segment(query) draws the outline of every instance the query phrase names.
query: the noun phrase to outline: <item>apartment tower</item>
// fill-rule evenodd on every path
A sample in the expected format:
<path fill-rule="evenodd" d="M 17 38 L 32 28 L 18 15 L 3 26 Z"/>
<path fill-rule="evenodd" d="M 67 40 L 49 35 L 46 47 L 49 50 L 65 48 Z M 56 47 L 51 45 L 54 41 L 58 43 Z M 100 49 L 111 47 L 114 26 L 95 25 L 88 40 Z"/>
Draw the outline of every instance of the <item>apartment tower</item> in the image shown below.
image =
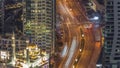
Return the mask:
<path fill-rule="evenodd" d="M 103 60 L 103 68 L 120 68 L 120 0 L 105 0 L 106 2 L 106 6 L 105 4 L 106 8 L 106 13 L 105 17 L 106 16 L 105 31 L 104 35 L 105 37 L 104 49 Z"/>
<path fill-rule="evenodd" d="M 26 35 L 27 36 L 28 36 L 31 43 L 34 43 L 40 47 L 48 52 L 52 51 L 50 50 L 54 48 L 55 37 L 54 37 L 55 35 L 54 34 L 55 26 L 54 28 L 55 24 L 54 26 L 55 22 L 55 0 L 24 0 L 25 5 L 26 5 L 23 11 L 24 13 L 23 17 L 25 18 L 24 21 L 24 32 Z"/>
<path fill-rule="evenodd" d="M 3 30 L 4 18 L 4 0 L 0 0 L 0 34 L 2 34 Z"/>

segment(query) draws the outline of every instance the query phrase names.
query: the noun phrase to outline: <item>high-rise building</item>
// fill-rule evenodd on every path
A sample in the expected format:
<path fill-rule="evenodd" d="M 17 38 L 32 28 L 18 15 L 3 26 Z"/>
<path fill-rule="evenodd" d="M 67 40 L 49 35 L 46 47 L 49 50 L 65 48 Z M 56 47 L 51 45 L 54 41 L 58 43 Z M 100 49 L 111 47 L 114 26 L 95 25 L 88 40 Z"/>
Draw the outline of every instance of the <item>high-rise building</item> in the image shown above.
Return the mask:
<path fill-rule="evenodd" d="M 106 8 L 106 16 L 105 14 L 106 18 L 105 29 L 105 34 L 104 32 L 105 36 L 104 34 L 105 38 L 104 47 L 103 62 L 103 66 L 105 66 L 102 68 L 120 68 L 120 0 L 106 0 L 106 6 L 105 4 Z"/>
<path fill-rule="evenodd" d="M 4 18 L 4 0 L 0 0 L 0 34 L 2 34 L 3 30 Z"/>
<path fill-rule="evenodd" d="M 25 0 L 25 6 L 26 4 L 24 11 L 22 12 L 25 12 L 23 16 L 24 18 L 25 16 L 24 23 L 24 32 L 30 39 L 31 43 L 34 43 L 40 46 L 40 47 L 48 52 L 50 52 L 51 48 L 53 48 L 54 44 L 54 28 L 55 24 L 54 26 L 55 20 L 55 10 L 54 12 L 55 8 L 55 0 Z"/>
<path fill-rule="evenodd" d="M 15 33 L 16 34 L 22 33 L 23 29 L 23 22 L 21 20 L 22 9 L 21 2 L 20 1 L 22 0 L 16 1 L 18 0 L 5 0 L 4 5 L 5 3 L 4 7 L 5 11 L 4 9 L 4 23 L 3 28 L 4 26 L 4 34 L 12 34 L 13 30 Z M 18 7 L 18 5 L 19 5 L 19 6 Z M 11 7 L 12 7 L 12 8 L 11 9 Z"/>
<path fill-rule="evenodd" d="M 5 35 L 9 35 L 13 33 L 14 30 L 15 34 L 22 34 L 23 30 L 23 22 L 21 20 L 22 8 L 21 1 L 19 0 L 20 1 L 10 0 L 0 0 L 0 34 Z"/>

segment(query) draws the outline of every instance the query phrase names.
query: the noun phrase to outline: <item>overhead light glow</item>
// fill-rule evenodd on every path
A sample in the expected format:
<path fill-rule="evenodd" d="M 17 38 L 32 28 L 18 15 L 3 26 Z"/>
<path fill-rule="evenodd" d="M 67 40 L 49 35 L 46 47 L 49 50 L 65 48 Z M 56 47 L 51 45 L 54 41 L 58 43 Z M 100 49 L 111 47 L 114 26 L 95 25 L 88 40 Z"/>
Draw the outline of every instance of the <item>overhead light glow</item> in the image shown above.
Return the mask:
<path fill-rule="evenodd" d="M 92 19 L 97 20 L 100 18 L 97 16 L 96 16 Z"/>

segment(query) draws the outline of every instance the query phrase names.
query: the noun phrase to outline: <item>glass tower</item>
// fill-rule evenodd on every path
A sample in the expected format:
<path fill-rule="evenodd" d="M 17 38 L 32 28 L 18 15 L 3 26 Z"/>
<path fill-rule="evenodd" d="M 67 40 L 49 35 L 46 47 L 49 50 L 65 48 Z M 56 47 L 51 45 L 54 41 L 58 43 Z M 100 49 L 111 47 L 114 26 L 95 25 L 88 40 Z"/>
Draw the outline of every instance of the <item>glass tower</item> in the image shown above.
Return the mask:
<path fill-rule="evenodd" d="M 55 5 L 54 6 L 55 2 L 54 0 L 26 0 L 24 1 L 25 5 L 26 5 L 24 11 L 23 9 L 24 15 L 23 13 L 23 18 L 25 18 L 24 21 L 24 32 L 29 38 L 31 43 L 35 43 L 36 44 L 40 47 L 48 52 L 50 52 L 51 48 L 55 47 L 54 46 L 54 28 L 55 24 L 54 26 L 55 20 L 55 13 L 54 9 Z"/>

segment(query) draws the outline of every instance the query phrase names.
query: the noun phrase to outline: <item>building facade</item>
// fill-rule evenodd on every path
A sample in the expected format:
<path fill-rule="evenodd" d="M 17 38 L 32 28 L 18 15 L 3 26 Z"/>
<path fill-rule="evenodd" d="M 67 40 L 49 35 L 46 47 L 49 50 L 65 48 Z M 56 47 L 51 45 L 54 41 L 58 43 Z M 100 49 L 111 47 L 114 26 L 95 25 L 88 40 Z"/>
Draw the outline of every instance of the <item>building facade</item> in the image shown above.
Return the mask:
<path fill-rule="evenodd" d="M 15 34 L 17 34 L 22 33 L 23 29 L 23 22 L 21 21 L 22 9 L 22 5 L 21 0 L 17 1 L 18 0 L 5 0 L 4 5 L 5 3 L 4 8 L 5 6 L 4 15 L 4 26 L 3 24 L 4 30 L 4 34 L 11 34 L 14 30 Z"/>
<path fill-rule="evenodd" d="M 24 32 L 30 39 L 31 43 L 35 43 L 36 44 L 40 46 L 38 47 L 40 47 L 48 52 L 50 52 L 51 49 L 54 45 L 54 30 L 55 26 L 54 28 L 55 24 L 54 26 L 55 22 L 55 10 L 54 12 L 55 8 L 55 0 L 25 0 L 25 6 L 26 4 L 24 11 L 23 9 L 24 14 L 23 17 L 25 17 L 24 22 Z"/>
<path fill-rule="evenodd" d="M 120 0 L 106 0 L 106 16 L 105 31 L 104 35 L 105 37 L 104 47 L 103 62 L 103 68 L 120 68 Z"/>
<path fill-rule="evenodd" d="M 9 59 L 8 61 L 13 60 L 13 58 L 15 58 L 15 55 L 17 58 L 20 56 L 16 56 L 16 55 L 20 52 L 19 51 L 26 49 L 26 44 L 27 46 L 26 39 L 20 38 L 15 38 L 15 36 L 13 41 L 13 36 L 8 37 L 10 38 L 5 38 L 1 37 L 0 40 L 0 52 L 6 52 L 10 55 L 8 55 Z M 2 56 L 1 54 L 0 59 Z M 14 47 L 12 46 L 15 45 Z M 0 60 L 1 62 L 1 58 Z"/>
<path fill-rule="evenodd" d="M 1 36 L 0 41 L 0 50 L 3 50 L 10 51 L 11 53 L 12 49 L 12 41 L 13 43 L 12 38 L 2 38 Z M 23 39 L 19 38 L 18 40 L 18 37 L 15 41 L 16 49 L 16 51 L 25 49 L 27 44 L 25 39 Z"/>
<path fill-rule="evenodd" d="M 0 34 L 2 34 L 3 30 L 4 18 L 4 0 L 0 0 Z"/>
<path fill-rule="evenodd" d="M 20 8 L 21 2 L 19 1 L 20 2 L 13 0 L 0 0 L 0 34 L 4 35 L 8 34 L 12 34 L 13 30 L 16 34 L 22 33 L 23 29 L 23 25 L 21 19 L 20 21 L 21 17 L 22 12 L 21 14 L 22 8 L 21 6 Z"/>

